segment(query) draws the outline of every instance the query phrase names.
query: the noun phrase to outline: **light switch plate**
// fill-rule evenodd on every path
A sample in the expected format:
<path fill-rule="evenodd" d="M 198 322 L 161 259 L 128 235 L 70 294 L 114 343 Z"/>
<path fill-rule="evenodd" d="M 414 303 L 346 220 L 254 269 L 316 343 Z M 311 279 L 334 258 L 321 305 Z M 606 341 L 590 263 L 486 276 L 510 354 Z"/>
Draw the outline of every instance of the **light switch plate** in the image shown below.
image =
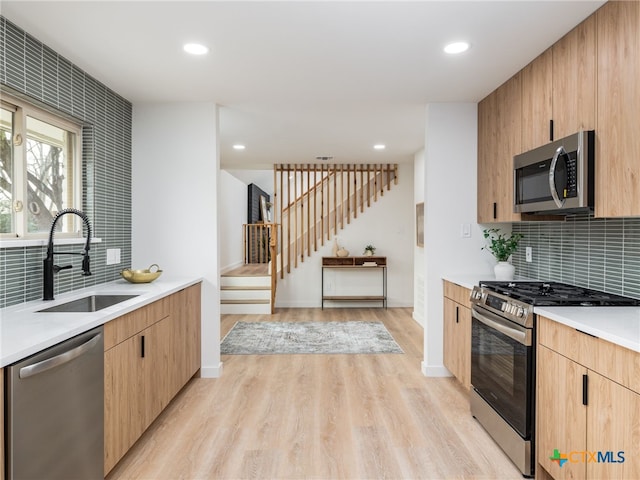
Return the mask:
<path fill-rule="evenodd" d="M 471 224 L 467 223 L 463 223 L 462 225 L 461 223 L 461 237 L 464 238 L 470 238 L 471 236 Z"/>
<path fill-rule="evenodd" d="M 526 262 L 531 263 L 532 261 L 532 247 L 526 247 Z"/>

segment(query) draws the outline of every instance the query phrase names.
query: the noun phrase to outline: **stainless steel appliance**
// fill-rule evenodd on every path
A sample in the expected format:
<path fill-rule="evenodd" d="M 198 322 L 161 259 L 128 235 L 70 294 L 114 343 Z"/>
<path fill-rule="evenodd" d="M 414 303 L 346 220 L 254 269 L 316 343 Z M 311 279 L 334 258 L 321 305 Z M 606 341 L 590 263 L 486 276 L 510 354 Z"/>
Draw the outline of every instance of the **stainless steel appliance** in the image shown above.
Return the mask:
<path fill-rule="evenodd" d="M 471 295 L 472 313 L 471 391 L 470 400 L 472 415 L 477 419 L 511 459 L 525 476 L 533 476 L 535 464 L 535 321 L 534 306 L 555 306 L 640 305 L 640 300 L 555 282 L 510 282 L 486 281 L 473 288 Z"/>
<path fill-rule="evenodd" d="M 26 479 L 71 480 L 103 479 L 104 411 L 104 387 L 103 370 L 104 348 L 102 326 L 79 335 L 7 367 L 7 473 L 10 480 Z"/>
<path fill-rule="evenodd" d="M 524 153 L 514 156 L 514 213 L 574 213 L 594 209 L 594 167 L 595 135 L 594 131 L 583 131 Z"/>

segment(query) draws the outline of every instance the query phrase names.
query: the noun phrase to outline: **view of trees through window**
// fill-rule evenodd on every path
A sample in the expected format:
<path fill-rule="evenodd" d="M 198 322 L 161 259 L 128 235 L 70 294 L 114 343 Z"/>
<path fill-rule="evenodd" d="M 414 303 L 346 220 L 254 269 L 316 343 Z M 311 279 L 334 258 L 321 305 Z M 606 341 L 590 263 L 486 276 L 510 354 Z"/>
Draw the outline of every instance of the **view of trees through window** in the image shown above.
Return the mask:
<path fill-rule="evenodd" d="M 48 232 L 54 216 L 60 210 L 74 206 L 74 155 L 76 139 L 75 133 L 29 114 L 23 114 L 25 134 L 21 134 L 20 115 L 3 108 L 0 123 L 0 233 L 21 235 Z M 63 222 L 61 229 L 67 232 L 71 227 Z"/>

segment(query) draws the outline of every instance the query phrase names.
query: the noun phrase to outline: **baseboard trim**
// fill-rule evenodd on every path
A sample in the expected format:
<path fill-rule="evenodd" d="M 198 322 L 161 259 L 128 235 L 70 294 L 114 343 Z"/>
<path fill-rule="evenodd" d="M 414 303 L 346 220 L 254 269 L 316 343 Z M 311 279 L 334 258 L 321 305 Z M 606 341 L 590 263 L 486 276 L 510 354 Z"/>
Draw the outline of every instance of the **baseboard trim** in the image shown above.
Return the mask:
<path fill-rule="evenodd" d="M 452 377 L 451 373 L 443 366 L 432 366 L 426 365 L 424 361 L 421 364 L 421 370 L 424 376 L 429 377 Z"/>
<path fill-rule="evenodd" d="M 423 319 L 419 318 L 416 311 L 413 311 L 412 313 L 412 317 L 420 326 L 424 328 L 424 326 L 422 322 Z"/>
<path fill-rule="evenodd" d="M 214 367 L 201 367 L 200 372 L 200 378 L 218 378 L 222 375 L 223 371 L 223 362 L 220 362 L 218 366 Z"/>
<path fill-rule="evenodd" d="M 220 271 L 220 275 L 222 275 L 230 271 L 240 267 L 244 265 L 243 261 L 239 261 L 229 265 L 221 268 Z"/>

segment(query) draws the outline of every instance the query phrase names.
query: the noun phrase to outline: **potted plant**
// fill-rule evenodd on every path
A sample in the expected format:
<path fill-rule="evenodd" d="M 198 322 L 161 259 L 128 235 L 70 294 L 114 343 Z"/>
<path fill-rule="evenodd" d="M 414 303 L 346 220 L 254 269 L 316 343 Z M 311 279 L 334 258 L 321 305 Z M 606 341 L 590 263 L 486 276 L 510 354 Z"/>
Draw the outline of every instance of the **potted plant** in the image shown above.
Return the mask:
<path fill-rule="evenodd" d="M 508 236 L 500 233 L 500 229 L 492 228 L 483 230 L 484 238 L 489 239 L 489 244 L 481 249 L 490 251 L 498 262 L 494 268 L 494 272 L 497 280 L 513 280 L 515 271 L 515 267 L 509 262 L 511 255 L 517 250 L 519 241 L 524 237 L 519 233 L 513 233 Z"/>
<path fill-rule="evenodd" d="M 370 256 L 374 255 L 376 249 L 373 245 L 369 244 L 370 245 L 365 246 L 364 251 L 364 255 L 366 256 Z"/>

